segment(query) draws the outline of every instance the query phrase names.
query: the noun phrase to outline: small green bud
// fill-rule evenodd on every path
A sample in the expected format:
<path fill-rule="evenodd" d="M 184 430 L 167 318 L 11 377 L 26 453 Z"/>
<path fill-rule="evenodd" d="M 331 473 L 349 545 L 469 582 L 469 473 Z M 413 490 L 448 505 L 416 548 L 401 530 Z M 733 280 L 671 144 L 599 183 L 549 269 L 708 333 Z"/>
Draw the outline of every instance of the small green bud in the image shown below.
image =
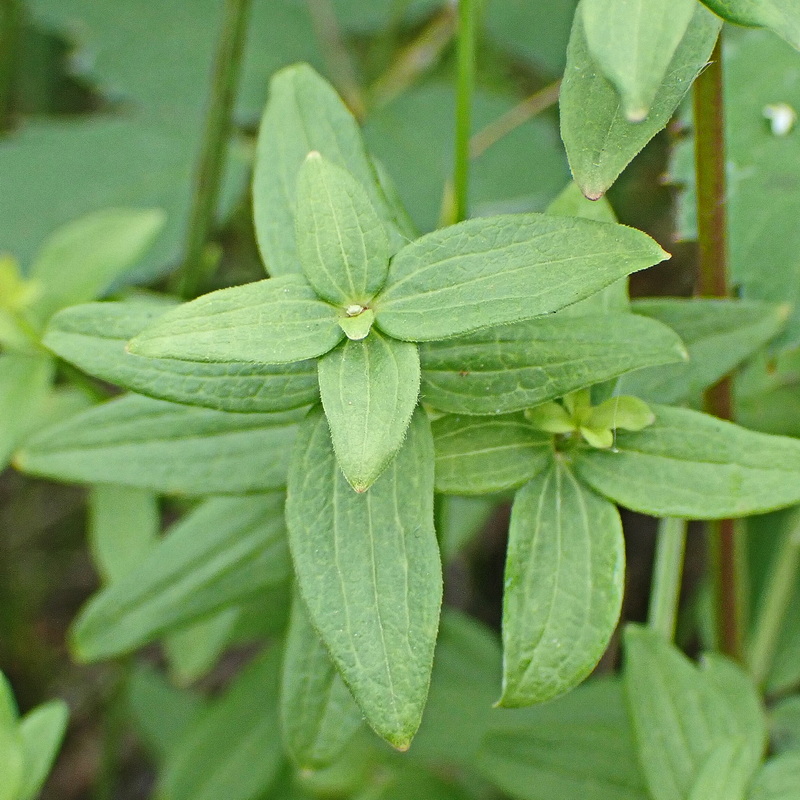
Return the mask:
<path fill-rule="evenodd" d="M 655 422 L 655 416 L 647 404 L 638 398 L 630 396 L 619 396 L 610 398 L 592 409 L 585 421 L 587 427 L 595 429 L 615 429 L 619 428 L 634 431 L 639 431 Z"/>
<path fill-rule="evenodd" d="M 368 335 L 375 318 L 374 310 L 358 305 L 349 305 L 345 310 L 345 316 L 339 318 L 338 323 L 349 339 L 354 340 L 362 340 Z"/>
<path fill-rule="evenodd" d="M 571 416 L 562 405 L 556 402 L 549 402 L 524 411 L 525 416 L 534 427 L 545 432 L 556 434 L 561 433 L 570 433 L 577 429 Z"/>
<path fill-rule="evenodd" d="M 581 435 L 587 443 L 593 447 L 600 449 L 608 449 L 613 445 L 614 439 L 612 431 L 608 429 L 593 428 L 582 426 L 580 430 Z"/>

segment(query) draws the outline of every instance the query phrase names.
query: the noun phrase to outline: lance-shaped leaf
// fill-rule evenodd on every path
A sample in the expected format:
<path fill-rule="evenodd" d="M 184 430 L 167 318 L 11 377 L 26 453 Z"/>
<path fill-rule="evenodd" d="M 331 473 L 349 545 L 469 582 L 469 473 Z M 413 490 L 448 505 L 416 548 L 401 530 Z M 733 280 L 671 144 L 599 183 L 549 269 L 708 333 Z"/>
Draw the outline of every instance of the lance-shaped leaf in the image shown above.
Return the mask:
<path fill-rule="evenodd" d="M 604 652 L 619 619 L 624 586 L 625 558 L 621 521 L 615 506 L 580 483 L 564 464 L 557 461 L 523 487 L 515 497 L 511 517 L 504 583 L 503 618 L 503 687 L 500 706 L 519 707 L 544 702 L 566 692 L 587 677 Z"/>
<path fill-rule="evenodd" d="M 617 431 L 613 449 L 607 450 L 580 450 L 574 459 L 578 475 L 599 492 L 623 506 L 654 516 L 712 519 L 741 516 L 767 511 L 800 502 L 800 440 L 753 432 L 736 425 L 696 411 L 652 405 L 656 418 L 654 424 L 638 432 Z"/>
<path fill-rule="evenodd" d="M 302 416 L 302 412 L 267 414 L 236 414 L 178 405 L 135 395 L 128 395 L 89 409 L 38 433 L 15 457 L 15 465 L 23 471 L 59 480 L 86 483 L 110 483 L 143 488 L 166 494 L 242 493 L 275 489 L 285 485 L 289 457 L 296 430 L 295 422 Z"/>
<path fill-rule="evenodd" d="M 503 491 L 520 486 L 546 468 L 551 462 L 553 455 L 552 437 L 542 433 L 531 426 L 522 414 L 492 417 L 475 417 L 443 416 L 432 423 L 436 457 L 436 490 L 445 494 L 466 495 L 480 495 Z"/>
<path fill-rule="evenodd" d="M 244 599 L 287 578 L 290 568 L 282 515 L 283 494 L 236 498 L 217 498 L 207 501 L 174 526 L 137 566 L 94 596 L 80 613 L 72 632 L 73 649 L 83 661 L 91 661 L 118 655 L 143 645 L 169 630 L 203 618 L 223 607 Z"/>
<path fill-rule="evenodd" d="M 345 170 L 324 159 L 318 152 L 312 151 L 305 160 L 298 176 L 295 223 L 298 253 L 306 278 L 321 298 L 337 305 L 366 304 L 382 287 L 388 274 L 389 252 L 385 229 L 365 189 Z"/>
<path fill-rule="evenodd" d="M 700 0 L 718 15 L 733 23 L 746 26 L 769 28 L 795 47 L 800 49 L 800 6 L 793 0 L 727 0 Z"/>
<path fill-rule="evenodd" d="M 800 784 L 800 753 L 785 753 L 767 761 L 756 775 L 750 789 L 748 800 L 793 800 L 797 793 L 797 788 Z"/>
<path fill-rule="evenodd" d="M 541 319 L 481 331 L 466 337 L 424 344 L 420 348 L 423 400 L 438 409 L 457 414 L 495 414 L 523 410 L 643 367 L 685 360 L 685 349 L 677 335 L 664 325 L 629 314 L 597 315 Z"/>
<path fill-rule="evenodd" d="M 280 703 L 281 729 L 285 748 L 299 767 L 305 769 L 317 769 L 332 764 L 360 727 L 363 717 L 349 690 L 336 670 L 326 649 L 310 622 L 302 598 L 294 596 L 284 655 Z"/>
<path fill-rule="evenodd" d="M 377 324 L 392 337 L 416 341 L 441 339 L 492 326 L 551 313 L 591 295 L 625 275 L 662 261 L 669 256 L 647 235 L 624 226 L 583 219 L 534 214 L 477 218 L 429 234 L 404 247 L 392 260 L 386 288 L 374 301 Z"/>
<path fill-rule="evenodd" d="M 481 774 L 512 797 L 522 800 L 553 800 L 557 798 L 580 798 L 584 800 L 650 800 L 637 760 L 632 730 L 625 710 L 621 682 L 609 677 L 588 681 L 562 698 L 527 709 L 496 711 L 478 754 L 477 766 Z"/>
<path fill-rule="evenodd" d="M 201 362 L 151 358 L 135 355 L 127 351 L 127 342 L 161 317 L 168 308 L 162 303 L 125 302 L 84 304 L 63 310 L 52 317 L 43 341 L 53 352 L 90 374 L 138 393 L 173 402 L 235 412 L 268 412 L 292 409 L 315 402 L 319 396 L 315 361 L 309 360 L 273 365 L 231 361 L 206 364 Z"/>
<path fill-rule="evenodd" d="M 628 121 L 636 123 L 645 119 L 665 78 L 668 67 L 696 9 L 695 0 L 594 0 L 583 0 L 581 10 L 588 47 L 595 61 L 620 94 L 624 115 Z"/>
<path fill-rule="evenodd" d="M 406 749 L 419 725 L 429 684 L 442 592 L 441 564 L 433 524 L 433 444 L 427 419 L 420 409 L 412 420 L 405 443 L 381 477 L 363 494 L 354 493 L 337 465 L 323 410 L 314 409 L 303 423 L 290 473 L 286 510 L 292 554 L 299 587 L 313 623 L 371 727 L 397 748 Z"/>
<path fill-rule="evenodd" d="M 33 308 L 36 318 L 42 323 L 57 309 L 94 299 L 109 288 L 110 284 L 138 262 L 164 224 L 165 215 L 159 210 L 108 209 L 84 217 L 59 229 L 46 243 L 30 270 L 30 277 L 38 284 L 40 295 Z"/>
<path fill-rule="evenodd" d="M 210 707 L 198 715 L 169 756 L 160 777 L 159 796 L 177 800 L 250 800 L 264 796 L 278 773 L 283 755 L 278 726 L 278 694 L 280 659 L 277 648 L 273 648 L 249 665 Z"/>
<path fill-rule="evenodd" d="M 640 762 L 653 800 L 700 800 L 701 796 L 715 799 L 742 797 L 744 788 L 760 762 L 766 741 L 766 726 L 757 691 L 740 669 L 716 657 L 701 667 L 694 666 L 683 654 L 654 631 L 630 626 L 625 633 L 625 689 Z M 729 698 L 743 694 L 748 698 L 732 704 Z M 726 786 L 734 791 L 727 795 L 718 793 Z"/>
<path fill-rule="evenodd" d="M 270 95 L 259 130 L 253 186 L 254 221 L 259 248 L 269 275 L 278 276 L 301 272 L 301 265 L 296 246 L 295 231 L 296 186 L 298 173 L 309 151 L 317 151 L 330 162 L 345 169 L 362 185 L 383 222 L 392 242 L 392 252 L 404 241 L 395 224 L 395 215 L 385 200 L 369 157 L 366 152 L 357 123 L 331 85 L 304 63 L 277 72 L 270 83 Z"/>
<path fill-rule="evenodd" d="M 25 355 L 14 353 L 0 353 L 0 425 L 0 470 L 4 469 L 12 453 L 36 424 L 52 382 L 54 373 L 53 359 L 46 355 Z"/>
<path fill-rule="evenodd" d="M 132 340 L 128 346 L 131 353 L 143 356 L 205 362 L 244 362 L 268 364 L 282 364 L 315 357 L 331 350 L 344 335 L 337 321 L 339 313 L 334 307 L 320 300 L 302 276 L 289 275 L 211 292 L 168 312 Z"/>
<path fill-rule="evenodd" d="M 374 331 L 358 342 L 347 340 L 319 360 L 319 387 L 338 463 L 349 483 L 359 492 L 367 490 L 383 471 L 402 445 L 419 393 L 420 371 L 418 348 L 415 344 L 394 340 Z"/>
<path fill-rule="evenodd" d="M 647 120 L 633 124 L 625 119 L 616 90 L 592 58 L 585 38 L 583 13 L 576 13 L 567 54 L 567 65 L 560 95 L 561 136 L 564 141 L 573 175 L 586 196 L 595 199 L 603 195 L 636 154 L 667 124 L 698 73 L 705 67 L 714 45 L 722 22 L 699 4 L 691 21 L 666 70 L 666 77 L 655 97 Z"/>
<path fill-rule="evenodd" d="M 697 397 L 704 389 L 718 381 L 774 337 L 784 324 L 788 311 L 785 307 L 756 301 L 695 298 L 691 299 L 670 299 L 636 300 L 632 306 L 635 313 L 642 314 L 668 325 L 679 334 L 689 353 L 689 360 L 684 363 L 653 367 L 625 376 L 617 389 L 622 393 L 636 395 L 645 400 L 664 403 L 674 403 Z"/>
<path fill-rule="evenodd" d="M 64 701 L 56 700 L 37 707 L 24 716 L 19 722 L 19 732 L 22 744 L 25 768 L 19 792 L 16 796 L 16 800 L 33 800 L 38 796 L 54 762 L 65 733 L 69 715 L 69 709 Z"/>

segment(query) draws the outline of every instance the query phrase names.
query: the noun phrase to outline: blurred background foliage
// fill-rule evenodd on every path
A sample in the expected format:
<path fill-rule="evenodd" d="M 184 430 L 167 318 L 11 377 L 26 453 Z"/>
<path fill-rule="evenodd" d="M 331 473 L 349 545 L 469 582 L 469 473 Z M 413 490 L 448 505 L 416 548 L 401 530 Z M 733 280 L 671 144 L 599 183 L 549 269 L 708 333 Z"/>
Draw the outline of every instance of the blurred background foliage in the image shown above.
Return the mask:
<path fill-rule="evenodd" d="M 0 253 L 12 254 L 26 272 L 46 238 L 65 223 L 107 207 L 161 208 L 167 221 L 155 244 L 126 275 L 116 291 L 135 286 L 160 287 L 183 258 L 197 162 L 222 11 L 223 0 L 3 0 L 0 23 Z M 455 7 L 444 0 L 253 0 L 244 69 L 240 82 L 215 235 L 218 263 L 204 290 L 239 283 L 263 276 L 253 236 L 248 185 L 256 129 L 271 75 L 282 66 L 305 60 L 330 79 L 363 123 L 368 145 L 389 173 L 421 233 L 450 218 L 454 117 Z M 80 605 L 99 583 L 84 542 L 87 508 L 84 490 L 31 479 L 7 469 L 0 478 L 0 666 L 10 679 L 23 711 L 56 694 L 67 699 L 73 712 L 69 738 L 44 798 L 145 798 L 153 781 L 152 761 L 202 704 L 200 693 L 178 693 L 150 670 L 137 669 L 130 684 L 133 712 L 124 693 L 131 664 L 74 666 L 66 651 L 65 632 Z M 570 180 L 554 107 L 576 0 L 484 0 L 474 115 L 471 215 L 543 210 Z M 796 173 L 786 173 L 786 144 L 768 139 L 768 128 L 747 129 L 748 103 L 759 105 L 778 83 L 796 95 L 800 90 L 797 62 L 782 64 L 786 44 L 754 35 L 734 45 L 731 69 L 735 98 L 732 152 L 747 152 L 734 175 L 733 225 L 742 220 L 743 241 L 734 244 L 735 277 L 746 296 L 774 301 L 796 298 L 796 274 L 789 272 L 783 287 L 749 279 L 748 222 L 766 210 L 761 195 L 737 190 L 753 177 L 785 186 L 780 232 L 798 197 Z M 669 145 L 685 136 L 678 121 L 645 148 L 609 193 L 619 220 L 649 232 L 675 257 L 667 264 L 634 277 L 632 295 L 689 295 L 695 281 L 691 213 L 678 212 L 676 183 L 687 182 L 692 148 L 680 147 L 667 180 Z M 508 508 L 479 501 L 455 501 L 461 525 L 442 534 L 453 554 L 447 577 L 448 602 L 498 627 Z M 800 435 L 800 407 L 798 355 L 790 352 L 776 361 L 767 354 L 749 367 L 740 383 L 740 422 L 769 431 Z M 644 618 L 653 540 L 652 521 L 626 514 L 629 566 L 625 618 Z M 287 609 L 267 598 L 244 609 L 230 638 L 241 643 L 282 627 Z M 235 646 L 200 684 L 201 689 L 218 687 L 243 658 Z M 782 235 L 767 236 L 771 259 L 797 258 L 800 242 Z M 691 537 L 686 582 L 695 586 L 702 568 L 700 537 Z M 168 524 L 186 509 L 174 499 L 154 511 Z M 190 683 L 206 664 L 191 664 L 172 676 L 176 683 Z M 791 656 L 800 653 L 800 640 L 786 652 L 790 682 L 797 679 Z M 760 89 L 747 70 L 757 61 Z M 150 649 L 145 658 L 157 663 L 159 651 Z M 483 702 L 488 689 L 472 686 Z"/>

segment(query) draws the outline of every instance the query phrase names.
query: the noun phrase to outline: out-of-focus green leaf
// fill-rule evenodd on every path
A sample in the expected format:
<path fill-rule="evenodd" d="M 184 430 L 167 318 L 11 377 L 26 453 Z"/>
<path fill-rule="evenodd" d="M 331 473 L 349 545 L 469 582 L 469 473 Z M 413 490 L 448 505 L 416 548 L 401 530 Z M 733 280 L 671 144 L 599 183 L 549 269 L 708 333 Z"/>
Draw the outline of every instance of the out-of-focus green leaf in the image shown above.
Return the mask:
<path fill-rule="evenodd" d="M 800 785 L 800 754 L 788 753 L 768 760 L 756 775 L 748 795 L 748 800 L 794 800 Z"/>
<path fill-rule="evenodd" d="M 636 230 L 619 225 L 541 214 L 526 214 L 473 219 L 429 234 L 404 247 L 392 260 L 385 290 L 375 300 L 376 324 L 392 337 L 414 341 L 429 341 L 463 334 L 471 331 L 551 313 L 593 294 L 621 277 L 657 263 L 669 257 L 653 240 Z"/>
<path fill-rule="evenodd" d="M 800 7 L 792 0 L 733 0 L 700 0 L 713 11 L 725 19 L 736 24 L 748 26 L 769 28 L 795 47 L 800 50 Z"/>
<path fill-rule="evenodd" d="M 666 72 L 667 77 L 656 95 L 649 115 L 643 122 L 632 123 L 625 120 L 617 92 L 593 60 L 586 41 L 582 13 L 576 13 L 567 55 L 567 66 L 560 96 L 561 130 L 573 175 L 586 196 L 594 199 L 603 195 L 638 152 L 667 124 L 698 73 L 704 68 L 715 43 L 721 22 L 704 7 L 698 6 L 683 38 L 677 48 Z"/>
<path fill-rule="evenodd" d="M 394 746 L 406 750 L 418 728 L 427 695 L 441 601 L 442 582 L 440 558 L 433 523 L 433 443 L 426 415 L 418 410 L 412 420 L 405 443 L 381 477 L 363 495 L 353 491 L 338 468 L 323 410 L 317 408 L 303 422 L 289 477 L 286 512 L 291 549 L 300 592 L 310 613 L 310 617 L 371 727 Z"/>
<path fill-rule="evenodd" d="M 282 749 L 278 724 L 278 697 L 280 658 L 277 648 L 272 648 L 245 668 L 224 693 L 193 721 L 179 743 L 171 753 L 160 777 L 160 793 L 171 800 L 254 800 L 263 796 L 276 777 L 282 760 Z"/>
<path fill-rule="evenodd" d="M 728 164 L 728 215 L 730 280 L 743 298 L 791 305 L 789 324 L 777 342 L 782 346 L 793 349 L 800 341 L 800 230 L 793 223 L 800 215 L 800 137 L 793 121 L 800 110 L 800 85 L 796 78 L 798 53 L 767 31 L 747 30 L 725 38 L 726 160 Z M 696 202 L 694 192 L 694 150 L 692 140 L 688 139 L 677 146 L 671 171 L 673 181 L 687 189 L 680 202 L 680 234 L 689 240 L 696 237 Z M 787 121 L 781 125 L 767 118 L 772 113 L 781 114 Z"/>
<path fill-rule="evenodd" d="M 516 488 L 542 471 L 551 463 L 553 455 L 552 437 L 535 430 L 521 414 L 492 417 L 462 417 L 445 415 L 432 423 L 436 455 L 436 490 L 446 494 L 467 495 L 481 495 Z"/>
<path fill-rule="evenodd" d="M 44 242 L 59 228 L 86 215 L 113 207 L 162 208 L 167 222 L 156 242 L 118 282 L 123 283 L 153 279 L 180 261 L 184 250 L 192 191 L 195 154 L 199 148 L 200 124 L 175 129 L 137 115 L 115 117 L 84 117 L 66 121 L 31 122 L 0 142 L 0 169 L 8 186 L 14 186 L 16 191 L 0 193 L 0 251 L 12 252 L 23 264 L 31 263 Z M 219 210 L 222 217 L 229 213 L 244 189 L 247 154 L 240 143 L 231 147 L 230 157 L 220 196 Z M 139 63 L 145 61 L 138 52 Z"/>
<path fill-rule="evenodd" d="M 497 710 L 492 718 L 492 725 L 478 753 L 477 767 L 484 776 L 511 796 L 520 800 L 552 800 L 556 798 L 580 798 L 584 800 L 650 800 L 637 760 L 635 747 L 620 685 L 615 679 L 591 680 L 562 698 L 530 709 Z"/>
<path fill-rule="evenodd" d="M 284 581 L 290 569 L 282 516 L 283 495 L 277 494 L 208 500 L 171 529 L 132 570 L 94 596 L 80 613 L 72 632 L 74 650 L 82 660 L 91 661 L 127 652 L 152 640 L 164 632 L 201 619 L 226 606 L 246 598 L 269 586 Z"/>
<path fill-rule="evenodd" d="M 438 506 L 436 510 L 437 528 L 443 562 L 446 564 L 458 555 L 479 532 L 490 518 L 497 504 L 496 498 L 476 497 L 464 497 L 440 495 L 437 499 Z"/>
<path fill-rule="evenodd" d="M 22 741 L 18 728 L 18 712 L 11 688 L 4 674 L 0 671 L 0 774 L 4 779 L 0 784 L 0 800 L 16 800 L 25 776 L 25 767 Z"/>
<path fill-rule="evenodd" d="M 491 0 L 485 8 L 485 22 L 488 32 L 494 40 L 513 54 L 539 67 L 544 68 L 554 76 L 560 75 L 564 68 L 566 49 L 572 20 L 578 0 Z"/>
<path fill-rule="evenodd" d="M 666 72 L 696 10 L 694 0 L 596 0 L 583 0 L 581 9 L 584 32 L 589 50 L 596 63 L 615 87 L 621 97 L 624 116 L 630 122 L 638 123 L 645 119 L 666 77 Z"/>
<path fill-rule="evenodd" d="M 0 471 L 6 466 L 11 455 L 15 449 L 30 432 L 37 420 L 52 382 L 54 367 L 53 361 L 45 355 L 30 356 L 13 353 L 0 353 L 0 435 Z"/>
<path fill-rule="evenodd" d="M 684 363 L 652 367 L 624 376 L 618 386 L 619 392 L 635 395 L 647 401 L 665 403 L 675 403 L 687 400 L 695 400 L 702 391 L 726 375 L 776 335 L 785 322 L 787 310 L 785 306 L 777 306 L 756 301 L 701 299 L 663 299 L 635 300 L 632 310 L 670 326 L 681 338 L 689 353 L 689 360 Z"/>
<path fill-rule="evenodd" d="M 37 707 L 20 719 L 19 730 L 24 755 L 25 773 L 16 800 L 33 800 L 39 793 L 49 773 L 58 751 L 66 729 L 69 713 L 66 703 L 56 700 Z"/>
<path fill-rule="evenodd" d="M 245 362 L 205 363 L 172 359 L 157 359 L 134 355 L 126 350 L 127 342 L 157 320 L 167 309 L 164 304 L 134 301 L 122 303 L 91 303 L 64 309 L 52 318 L 43 341 L 53 352 L 92 375 L 142 394 L 173 402 L 235 412 L 267 412 L 287 410 L 316 402 L 319 396 L 315 362 L 310 360 L 279 365 L 268 365 Z"/>
<path fill-rule="evenodd" d="M 149 751 L 162 762 L 181 740 L 192 723 L 205 706 L 204 700 L 192 691 L 177 689 L 168 683 L 164 676 L 152 666 L 139 663 L 134 665 L 126 690 L 126 698 L 133 725 Z"/>
<path fill-rule="evenodd" d="M 396 183 L 398 192 L 420 230 L 428 231 L 437 227 L 442 213 L 447 184 L 452 175 L 455 104 L 453 86 L 436 83 L 427 83 L 409 89 L 390 102 L 371 111 L 364 125 L 364 137 L 371 151 L 378 156 Z M 473 217 L 509 212 L 543 211 L 549 201 L 570 177 L 555 123 L 545 116 L 540 116 L 521 125 L 489 146 L 472 160 L 469 194 L 469 204 Z M 494 122 L 515 105 L 517 99 L 478 88 L 473 97 L 473 130 L 477 132 Z M 494 0 L 486 6 L 488 12 L 502 4 Z M 526 32 L 531 36 L 541 28 L 537 25 Z"/>
<path fill-rule="evenodd" d="M 315 357 L 329 352 L 344 336 L 336 317 L 344 315 L 332 306 L 319 300 L 307 282 L 300 275 L 288 275 L 280 278 L 268 279 L 212 292 L 168 311 L 129 343 L 128 350 L 135 355 L 214 363 L 247 362 L 274 364 L 287 363 Z"/>
<path fill-rule="evenodd" d="M 800 695 L 793 695 L 777 703 L 770 711 L 771 743 L 776 752 L 793 751 L 800 751 Z"/>
<path fill-rule="evenodd" d="M 298 420 L 303 412 L 267 414 L 234 414 L 184 406 L 134 395 L 128 395 L 92 408 L 44 430 L 31 439 L 14 459 L 19 470 L 60 480 L 95 484 L 110 483 L 153 490 L 165 494 L 231 494 L 276 489 L 285 485 L 288 462 Z"/>
<path fill-rule="evenodd" d="M 81 218 L 57 230 L 45 243 L 29 270 L 30 279 L 40 288 L 32 312 L 40 322 L 45 322 L 57 309 L 94 299 L 103 293 L 117 279 L 139 261 L 164 225 L 165 217 L 160 210 L 106 209 Z"/>
<path fill-rule="evenodd" d="M 745 788 L 760 762 L 766 742 L 766 725 L 757 690 L 739 668 L 719 657 L 697 667 L 658 633 L 644 628 L 628 627 L 625 637 L 626 656 L 625 687 L 640 761 L 653 800 L 700 800 L 700 796 L 718 799 L 743 797 Z M 729 703 L 732 696 L 737 698 L 736 704 Z M 719 793 L 727 786 L 729 794 Z M 737 696 L 746 693 L 747 699 Z"/>
<path fill-rule="evenodd" d="M 341 753 L 361 725 L 363 717 L 349 690 L 336 670 L 328 652 L 311 624 L 301 598 L 295 594 L 285 648 L 280 699 L 281 731 L 286 749 L 298 766 L 305 769 L 317 769 L 331 764 Z"/>
<path fill-rule="evenodd" d="M 757 433 L 705 414 L 687 409 L 652 406 L 657 418 L 653 425 L 639 432 L 617 431 L 611 450 L 581 449 L 575 457 L 576 473 L 597 491 L 624 506 L 647 514 L 700 519 L 713 519 L 753 514 L 800 502 L 800 441 Z"/>
<path fill-rule="evenodd" d="M 155 542 L 160 531 L 160 515 L 157 496 L 153 492 L 136 488 L 111 485 L 99 485 L 91 488 L 89 498 L 89 543 L 95 565 L 106 582 L 113 582 L 121 578 L 141 561 Z"/>
<path fill-rule="evenodd" d="M 306 157 L 298 173 L 296 192 L 295 223 L 298 255 L 306 278 L 321 299 L 345 307 L 354 304 L 366 305 L 382 287 L 388 273 L 389 252 L 386 232 L 365 188 L 346 170 L 326 160 L 315 150 Z"/>
<path fill-rule="evenodd" d="M 420 377 L 419 352 L 415 344 L 394 340 L 374 331 L 361 341 L 346 340 L 319 360 L 318 371 L 321 397 L 338 463 L 349 483 L 359 492 L 367 490 L 383 471 L 402 445 L 418 398 Z"/>
<path fill-rule="evenodd" d="M 621 521 L 616 506 L 579 483 L 568 467 L 556 462 L 517 492 L 512 509 L 504 583 L 503 616 L 504 676 L 500 706 L 521 707 L 547 701 L 569 690 L 588 676 L 604 652 L 618 622 L 624 586 L 625 555 Z"/>
<path fill-rule="evenodd" d="M 347 170 L 366 191 L 374 208 L 385 225 L 390 238 L 390 252 L 395 252 L 403 241 L 394 219 L 395 215 L 379 187 L 376 174 L 363 143 L 358 125 L 333 88 L 307 65 L 301 64 L 281 70 L 270 83 L 270 96 L 260 126 L 253 187 L 253 201 L 255 228 L 261 254 L 269 274 L 277 277 L 302 271 L 295 238 L 295 206 L 297 175 L 309 152 L 316 151 L 333 164 Z"/>
<path fill-rule="evenodd" d="M 495 414 L 523 410 L 640 368 L 685 360 L 685 350 L 678 336 L 661 324 L 653 324 L 631 314 L 594 314 L 578 317 L 552 317 L 483 330 L 465 337 L 423 344 L 420 349 L 423 372 L 422 399 L 439 410 L 464 414 Z"/>
<path fill-rule="evenodd" d="M 164 650 L 168 662 L 171 679 L 177 686 L 186 686 L 201 678 L 213 667 L 228 644 L 235 629 L 241 613 L 240 606 L 228 606 L 198 621 L 170 633 L 164 641 Z"/>

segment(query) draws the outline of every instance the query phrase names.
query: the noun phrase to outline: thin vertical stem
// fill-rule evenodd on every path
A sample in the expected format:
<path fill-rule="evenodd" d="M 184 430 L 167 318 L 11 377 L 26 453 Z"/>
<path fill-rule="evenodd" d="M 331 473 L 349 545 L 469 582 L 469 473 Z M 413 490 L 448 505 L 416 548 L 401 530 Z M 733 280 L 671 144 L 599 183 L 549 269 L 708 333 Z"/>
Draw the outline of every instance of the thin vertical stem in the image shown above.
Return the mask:
<path fill-rule="evenodd" d="M 687 520 L 673 518 L 660 519 L 657 537 L 656 550 L 648 617 L 648 625 L 670 641 L 674 638 L 676 625 L 687 533 Z"/>
<path fill-rule="evenodd" d="M 725 297 L 729 296 L 727 237 L 727 224 L 722 46 L 720 37 L 716 44 L 708 67 L 698 76 L 694 86 L 694 115 L 699 256 L 698 294 L 707 297 Z M 714 567 L 715 601 L 719 643 L 723 652 L 735 658 L 741 658 L 742 638 L 742 623 L 739 604 L 737 540 L 733 520 L 722 520 L 708 527 L 712 540 L 710 550 Z M 706 408 L 718 417 L 730 419 L 732 408 L 730 379 L 725 379 L 706 394 Z"/>
<path fill-rule="evenodd" d="M 456 221 L 461 221 L 468 216 L 468 204 L 472 107 L 475 78 L 476 16 L 475 0 L 459 0 L 458 41 L 458 69 L 456 107 L 456 129 L 454 178 L 455 214 Z"/>
<path fill-rule="evenodd" d="M 16 78 L 22 23 L 22 8 L 20 0 L 0 0 L 0 133 L 8 130 L 12 127 Z"/>
<path fill-rule="evenodd" d="M 209 110 L 207 115 L 202 150 L 196 174 L 194 197 L 189 226 L 185 259 L 180 271 L 176 274 L 173 288 L 186 298 L 194 296 L 206 272 L 206 248 L 213 225 L 223 173 L 228 140 L 232 124 L 232 111 L 244 49 L 251 0 L 225 0 L 223 25 L 214 70 Z"/>
<path fill-rule="evenodd" d="M 798 571 L 800 570 L 800 513 L 795 512 L 790 521 L 773 556 L 768 575 L 763 599 L 755 622 L 753 635 L 748 654 L 749 667 L 754 680 L 761 685 L 768 676 L 773 663 L 783 622 L 797 586 Z"/>

